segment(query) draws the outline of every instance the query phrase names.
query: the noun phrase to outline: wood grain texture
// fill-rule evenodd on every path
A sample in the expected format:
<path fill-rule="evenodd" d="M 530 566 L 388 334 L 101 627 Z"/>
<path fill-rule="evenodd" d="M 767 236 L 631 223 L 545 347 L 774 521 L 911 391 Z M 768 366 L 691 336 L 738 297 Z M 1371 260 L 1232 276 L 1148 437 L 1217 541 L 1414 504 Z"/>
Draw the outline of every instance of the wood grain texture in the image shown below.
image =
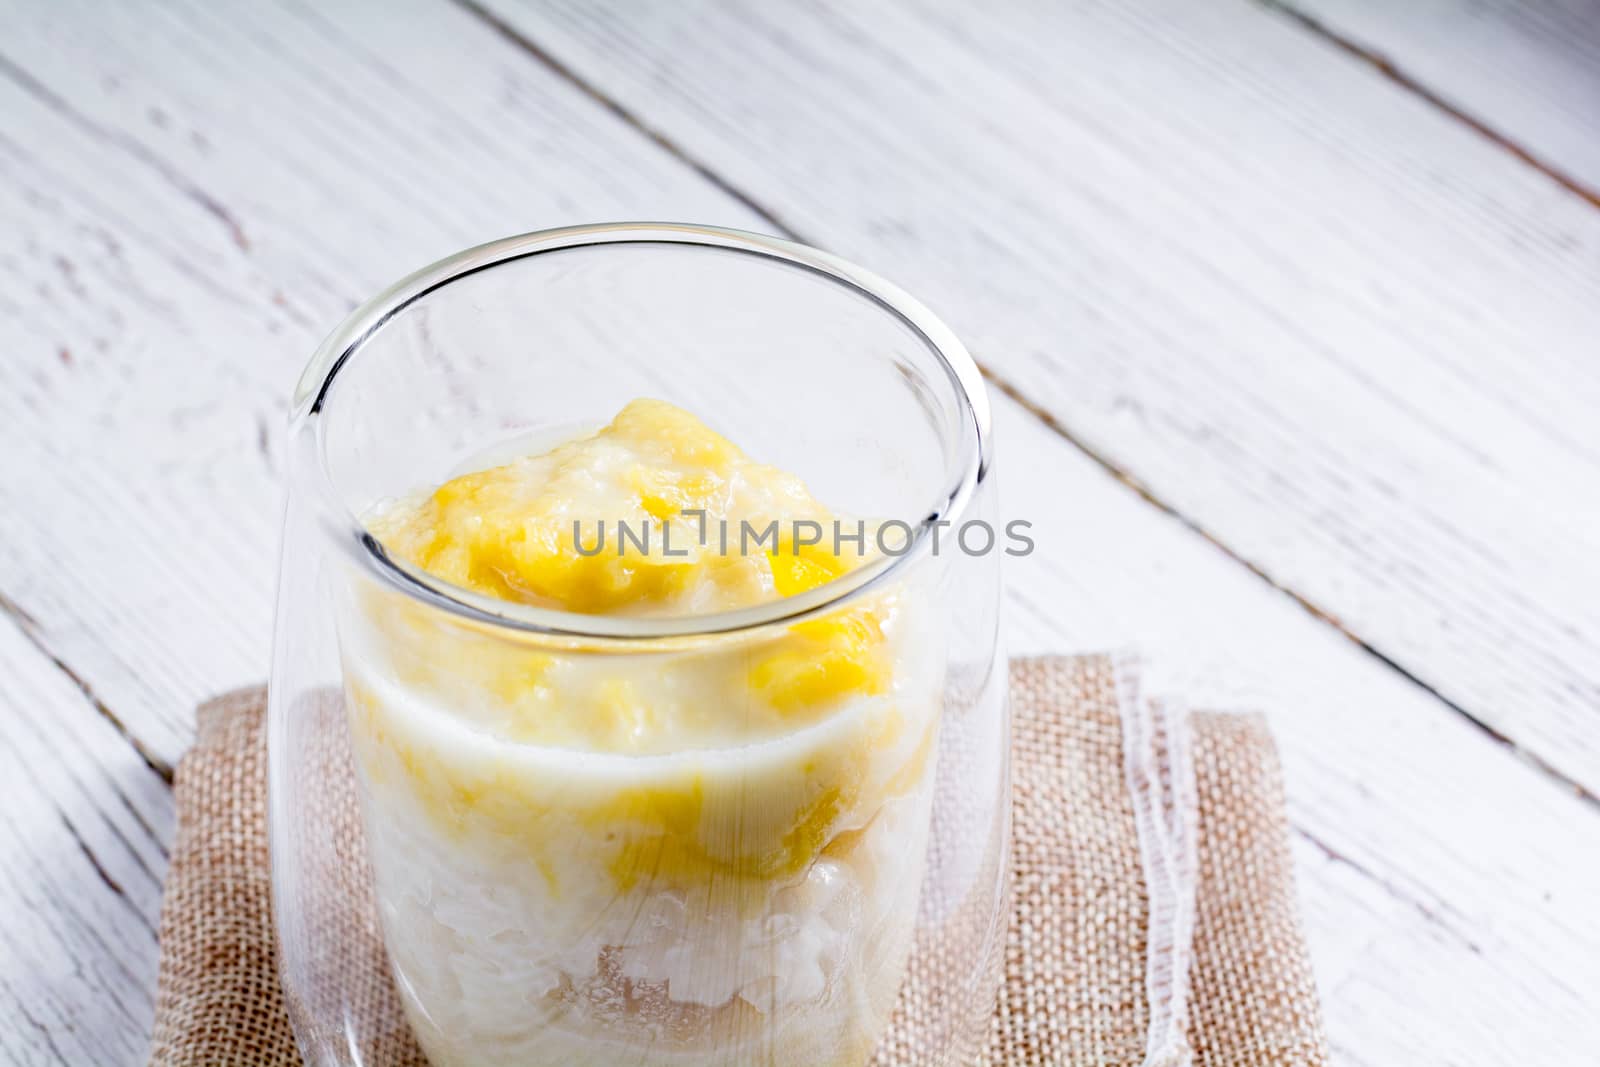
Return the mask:
<path fill-rule="evenodd" d="M 1600 792 L 1600 605 L 1600 365 L 1600 211 L 1283 15 L 1243 0 L 1008 5 L 1005 19 L 957 4 L 765 6 L 712 0 L 673 5 L 492 0 L 498 18 L 808 239 L 869 262 L 930 300 L 995 372 L 1057 418 L 1077 440 L 1386 659 L 1591 793 Z"/>
<path fill-rule="evenodd" d="M 447 4 L 408 4 L 379 19 L 369 5 L 234 7 L 225 12 L 205 2 L 125 5 L 67 2 L 13 15 L 0 30 L 0 328 L 0 464 L 0 589 L 29 614 L 42 638 L 159 759 L 170 763 L 189 739 L 189 710 L 206 695 L 265 677 L 282 489 L 275 453 L 289 388 L 317 342 L 356 302 L 414 268 L 465 245 L 542 226 L 607 218 L 675 216 L 749 227 L 759 220 L 471 17 Z"/>
<path fill-rule="evenodd" d="M 15 625 L 0 619 L 0 756 L 0 901 L 5 916 L 0 931 L 0 1063 L 77 1065 L 132 1064 L 142 1057 L 152 1015 L 160 893 L 172 823 L 171 798 L 164 783 Z"/>
<path fill-rule="evenodd" d="M 1386 65 L 1395 77 L 1404 79 L 1485 127 L 1590 197 L 1600 208 L 1600 6 L 1592 0 L 1409 0 L 1404 4 L 1379 0 L 1292 0 L 1285 8 L 1315 21 L 1322 31 L 1352 44 Z"/>
<path fill-rule="evenodd" d="M 264 674 L 279 488 L 273 448 L 284 394 L 317 337 L 357 298 L 428 258 L 499 233 L 599 217 L 664 216 L 764 228 L 760 215 L 464 10 L 415 2 L 399 14 L 360 6 L 243 5 L 224 14 L 196 0 L 133 7 L 60 3 L 0 28 L 0 344 L 12 355 L 0 365 L 0 585 L 37 641 L 158 759 L 176 757 L 197 698 Z M 1600 888 L 1600 819 L 1589 809 L 1118 481 L 1010 401 L 999 400 L 1004 510 L 1037 522 L 1040 551 L 1009 574 L 1007 615 L 1019 652 L 1141 642 L 1164 664 L 1167 682 L 1200 703 L 1267 707 L 1284 750 L 1308 924 L 1335 1045 L 1346 1063 L 1580 1062 L 1600 1040 L 1600 1019 L 1583 991 L 1599 983 L 1600 938 L 1588 911 Z M 860 232 L 841 223 L 834 245 L 922 290 L 942 282 L 895 227 Z M 1192 305 L 1141 304 L 1153 333 L 1180 335 L 1192 324 Z M 884 209 L 885 198 L 834 184 L 840 220 Z M 891 209 L 943 198 L 942 185 L 895 180 Z M 7 703 L 59 711 L 82 694 L 58 676 L 41 699 Z M 964 263 L 1009 263 L 1015 252 L 974 239 Z M 109 724 L 63 718 L 62 752 Z M 19 1053 L 24 1062 L 85 1062 L 42 1045 Z M 827 140 L 792 155 L 829 170 Z M 1126 404 L 1141 402 L 1147 379 L 1129 371 Z M 1021 305 L 999 304 L 996 321 L 1030 322 Z M 740 124 L 762 122 L 754 96 L 739 102 Z M 5 1008 L 35 1003 L 32 989 L 4 992 Z M 968 272 L 989 297 L 1016 278 L 985 279 Z M 136 1020 L 104 1047 L 135 1047 Z M 936 307 L 978 312 L 944 293 Z M 981 319 L 962 325 L 993 342 Z M 882 163 L 862 147 L 856 167 Z"/>

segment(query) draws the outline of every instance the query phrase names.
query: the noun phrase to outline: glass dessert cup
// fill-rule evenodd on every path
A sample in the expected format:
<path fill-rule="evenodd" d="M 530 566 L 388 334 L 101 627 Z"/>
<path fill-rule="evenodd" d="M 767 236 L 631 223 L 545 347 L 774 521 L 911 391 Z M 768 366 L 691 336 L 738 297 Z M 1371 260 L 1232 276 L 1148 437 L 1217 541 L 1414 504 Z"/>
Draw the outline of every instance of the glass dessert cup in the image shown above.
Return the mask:
<path fill-rule="evenodd" d="M 957 340 L 921 306 L 882 280 L 815 250 L 755 235 L 675 225 L 610 225 L 536 233 L 473 249 L 413 275 L 353 314 L 317 352 L 297 391 L 269 721 L 273 885 L 285 990 L 303 1056 L 312 1064 L 695 1064 L 769 1064 L 966 1063 L 988 1026 L 1005 923 L 1008 721 L 997 643 L 997 552 L 968 553 L 958 528 L 993 521 L 988 412 L 980 376 Z M 492 597 L 430 574 L 371 532 L 374 509 L 494 464 L 585 435 L 639 396 L 657 396 L 691 410 L 750 455 L 794 474 L 841 515 L 865 516 L 871 552 L 780 597 L 686 613 L 628 615 Z M 776 568 L 796 534 L 752 553 Z M 633 582 L 658 559 L 615 564 Z"/>

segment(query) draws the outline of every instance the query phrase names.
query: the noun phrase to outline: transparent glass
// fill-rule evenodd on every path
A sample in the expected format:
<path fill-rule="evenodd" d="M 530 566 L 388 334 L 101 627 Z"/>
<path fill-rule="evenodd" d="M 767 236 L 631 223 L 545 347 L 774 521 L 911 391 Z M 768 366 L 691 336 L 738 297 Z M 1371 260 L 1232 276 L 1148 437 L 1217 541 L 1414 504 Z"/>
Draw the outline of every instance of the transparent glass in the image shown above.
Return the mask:
<path fill-rule="evenodd" d="M 317 352 L 296 391 L 269 714 L 272 876 L 285 994 L 304 1059 L 314 1065 L 866 1065 L 877 1055 L 930 1066 L 970 1062 L 990 1020 L 1005 924 L 1009 813 L 1008 712 L 997 622 L 999 542 L 984 551 L 994 521 L 989 416 L 982 380 L 962 345 L 921 305 L 878 277 L 807 247 L 746 233 L 668 224 L 616 224 L 540 232 L 475 248 L 417 272 L 353 313 Z M 869 562 L 796 595 L 730 610 L 645 618 L 571 612 L 476 595 L 390 555 L 366 527 L 375 509 L 474 470 L 590 432 L 639 396 L 662 398 L 694 413 L 754 458 L 797 475 L 834 513 L 870 519 L 883 547 Z M 681 716 L 725 727 L 697 742 L 649 746 L 540 733 L 547 719 L 582 724 L 623 692 L 623 725 Z M 770 680 L 849 680 L 838 699 L 803 690 L 804 714 L 785 719 Z M 532 736 L 509 728 L 538 715 Z"/>

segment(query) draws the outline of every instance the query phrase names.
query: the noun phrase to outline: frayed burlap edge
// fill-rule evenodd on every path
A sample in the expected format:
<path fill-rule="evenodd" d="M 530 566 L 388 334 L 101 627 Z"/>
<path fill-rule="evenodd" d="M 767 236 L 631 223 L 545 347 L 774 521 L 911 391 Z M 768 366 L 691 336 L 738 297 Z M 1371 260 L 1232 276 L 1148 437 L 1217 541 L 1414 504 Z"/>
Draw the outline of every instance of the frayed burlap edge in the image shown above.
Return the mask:
<path fill-rule="evenodd" d="M 1277 756 L 1259 717 L 1195 714 L 1186 733 L 1176 706 L 1137 704 L 1136 664 L 1127 657 L 1084 656 L 1018 660 L 1012 664 L 1014 784 L 1013 904 L 998 1001 L 982 1062 L 1013 1067 L 1139 1065 L 1155 1052 L 1188 1050 L 1201 1067 L 1321 1067 L 1327 1059 L 1314 987 L 1297 920 Z M 196 743 L 177 770 L 178 828 L 162 911 L 160 976 L 150 1062 L 159 1067 L 272 1067 L 300 1062 L 277 977 L 266 825 L 266 767 L 262 692 L 250 689 L 221 697 L 201 708 Z M 1179 891 L 1169 905 L 1146 883 L 1181 887 L 1187 862 L 1182 850 L 1193 832 L 1192 914 L 1185 920 Z M 928 1062 L 891 1034 L 876 1062 L 899 1067 Z M 1196 820 L 1183 827 L 1185 765 L 1192 765 Z M 1128 699 L 1148 711 L 1125 736 Z"/>

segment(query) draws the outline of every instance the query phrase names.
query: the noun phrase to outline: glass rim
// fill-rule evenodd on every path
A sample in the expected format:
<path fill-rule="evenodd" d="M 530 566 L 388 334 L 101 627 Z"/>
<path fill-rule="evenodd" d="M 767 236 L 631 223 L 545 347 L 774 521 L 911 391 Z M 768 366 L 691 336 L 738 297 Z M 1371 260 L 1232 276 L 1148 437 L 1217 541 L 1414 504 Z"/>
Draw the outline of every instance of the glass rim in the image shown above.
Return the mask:
<path fill-rule="evenodd" d="M 980 370 L 956 335 L 922 303 L 886 279 L 831 254 L 786 239 L 721 227 L 665 222 L 619 222 L 546 229 L 495 240 L 448 256 L 400 279 L 352 311 L 319 345 L 295 387 L 289 435 L 296 482 L 301 470 L 310 470 L 313 486 L 291 483 L 291 493 L 315 492 L 330 533 L 362 567 L 392 589 L 482 628 L 558 638 L 626 641 L 723 635 L 796 623 L 846 605 L 882 587 L 916 559 L 928 554 L 937 524 L 958 522 L 987 473 L 992 457 L 992 430 L 987 394 Z M 440 579 L 387 553 L 337 491 L 325 461 L 322 413 L 340 371 L 390 320 L 432 292 L 483 270 L 545 253 L 586 247 L 641 244 L 678 245 L 744 253 L 813 272 L 871 301 L 917 335 L 943 367 L 957 402 L 955 449 L 940 496 L 911 528 L 903 553 L 883 556 L 807 592 L 757 605 L 701 615 L 643 618 L 586 614 L 487 597 Z"/>

